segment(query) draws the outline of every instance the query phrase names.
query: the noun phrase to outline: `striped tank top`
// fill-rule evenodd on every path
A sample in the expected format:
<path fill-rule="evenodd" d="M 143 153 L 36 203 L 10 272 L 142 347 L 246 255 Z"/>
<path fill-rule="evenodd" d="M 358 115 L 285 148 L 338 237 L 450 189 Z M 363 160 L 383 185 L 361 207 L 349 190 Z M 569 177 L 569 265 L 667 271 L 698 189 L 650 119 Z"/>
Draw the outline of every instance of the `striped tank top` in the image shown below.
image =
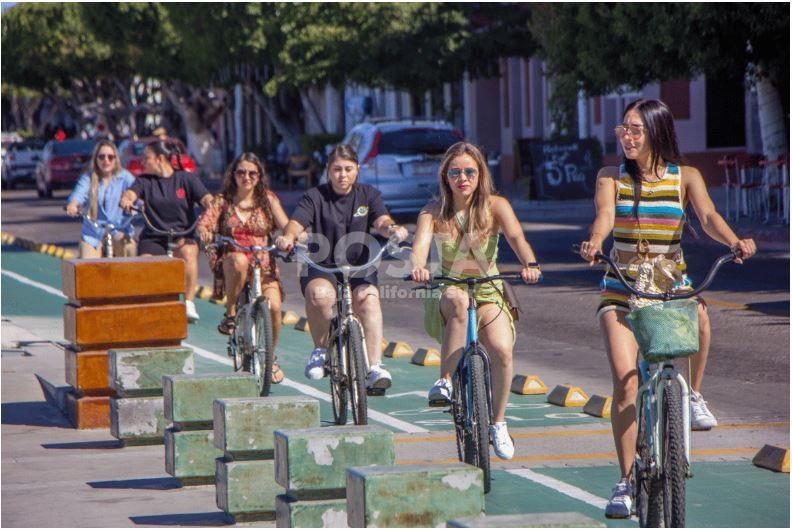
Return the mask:
<path fill-rule="evenodd" d="M 619 168 L 619 176 L 614 227 L 613 231 L 614 249 L 621 252 L 636 252 L 639 241 L 644 240 L 649 243 L 649 253 L 671 255 L 679 250 L 685 219 L 685 213 L 681 192 L 681 171 L 679 165 L 669 164 L 662 179 L 657 182 L 642 182 L 637 218 L 634 214 L 634 184 L 623 163 Z"/>

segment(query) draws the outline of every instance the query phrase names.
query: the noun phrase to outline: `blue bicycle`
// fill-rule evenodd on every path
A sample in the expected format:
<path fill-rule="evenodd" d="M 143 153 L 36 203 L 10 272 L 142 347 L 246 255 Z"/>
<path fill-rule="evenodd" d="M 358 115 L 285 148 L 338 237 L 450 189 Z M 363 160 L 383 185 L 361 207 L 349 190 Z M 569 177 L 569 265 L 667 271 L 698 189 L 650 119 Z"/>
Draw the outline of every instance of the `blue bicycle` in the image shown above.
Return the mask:
<path fill-rule="evenodd" d="M 478 467 L 482 470 L 484 478 L 484 492 L 489 493 L 491 486 L 490 459 L 489 451 L 490 437 L 490 426 L 493 422 L 492 395 L 490 360 L 485 348 L 478 342 L 478 326 L 477 303 L 474 296 L 475 285 L 496 280 L 521 280 L 521 273 L 508 273 L 484 277 L 472 278 L 457 278 L 449 276 L 435 276 L 428 285 L 413 288 L 430 290 L 440 288 L 448 284 L 455 285 L 467 284 L 468 298 L 468 310 L 466 346 L 452 375 L 451 413 L 455 427 L 458 456 L 461 461 Z M 446 406 L 447 402 L 430 403 L 431 406 Z"/>

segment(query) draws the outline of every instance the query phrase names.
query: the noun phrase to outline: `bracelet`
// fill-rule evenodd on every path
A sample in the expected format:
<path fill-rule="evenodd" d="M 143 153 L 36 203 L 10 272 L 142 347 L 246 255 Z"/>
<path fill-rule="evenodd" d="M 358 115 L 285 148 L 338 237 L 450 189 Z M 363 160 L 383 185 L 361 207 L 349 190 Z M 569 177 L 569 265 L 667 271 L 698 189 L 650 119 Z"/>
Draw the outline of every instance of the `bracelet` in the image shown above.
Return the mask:
<path fill-rule="evenodd" d="M 540 264 L 537 262 L 530 262 L 525 265 L 525 268 L 541 268 Z"/>

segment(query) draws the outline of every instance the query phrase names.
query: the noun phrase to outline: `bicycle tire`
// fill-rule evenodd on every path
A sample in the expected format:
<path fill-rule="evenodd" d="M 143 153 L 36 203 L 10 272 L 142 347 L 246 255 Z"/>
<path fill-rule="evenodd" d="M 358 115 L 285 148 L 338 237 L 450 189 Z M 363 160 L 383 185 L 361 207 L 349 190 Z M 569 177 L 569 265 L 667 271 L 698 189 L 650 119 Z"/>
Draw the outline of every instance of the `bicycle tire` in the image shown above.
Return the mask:
<path fill-rule="evenodd" d="M 252 355 L 252 373 L 256 376 L 259 395 L 263 397 L 270 394 L 272 383 L 272 376 L 274 360 L 273 334 L 269 300 L 265 297 L 261 297 L 256 303 L 253 317 L 254 329 L 253 335 L 255 339 Z"/>
<path fill-rule="evenodd" d="M 484 492 L 489 493 L 491 486 L 491 478 L 489 444 L 489 426 L 490 420 L 487 402 L 484 362 L 481 355 L 474 354 L 469 356 L 469 367 L 471 400 L 472 408 L 470 416 L 473 420 L 465 434 L 465 462 L 480 468 L 483 472 L 484 484 Z"/>
<path fill-rule="evenodd" d="M 662 485 L 658 479 L 651 477 L 651 453 L 648 443 L 648 428 L 645 410 L 643 412 L 638 423 L 637 444 L 637 454 L 644 468 L 641 468 L 637 460 L 633 468 L 634 494 L 637 514 L 640 528 L 654 528 L 659 527 L 662 513 Z"/>
<path fill-rule="evenodd" d="M 366 390 L 367 364 L 363 330 L 360 322 L 355 319 L 350 319 L 346 335 L 347 343 L 347 366 L 349 371 L 348 376 L 349 383 L 348 388 L 354 423 L 358 425 L 367 425 L 367 394 Z"/>
<path fill-rule="evenodd" d="M 467 410 L 466 401 L 463 397 L 466 393 L 467 386 L 465 382 L 466 376 L 464 372 L 454 371 L 452 379 L 451 413 L 455 428 L 457 451 L 458 458 L 460 462 L 465 462 L 465 438 Z"/>
<path fill-rule="evenodd" d="M 236 323 L 233 334 L 236 347 L 235 352 L 236 356 L 235 361 L 235 370 L 250 373 L 251 369 L 252 329 L 248 329 L 252 326 L 252 320 L 249 314 L 249 306 L 246 304 L 237 308 Z"/>
<path fill-rule="evenodd" d="M 663 489 L 663 521 L 666 528 L 679 528 L 685 526 L 685 515 L 686 509 L 685 502 L 686 488 L 685 479 L 687 471 L 687 464 L 685 456 L 683 415 L 681 399 L 681 390 L 676 381 L 668 380 L 664 382 L 663 404 L 664 412 L 663 471 L 662 475 Z"/>
<path fill-rule="evenodd" d="M 347 415 L 348 397 L 346 385 L 346 377 L 342 369 L 340 361 L 341 355 L 345 355 L 345 346 L 338 333 L 337 319 L 333 319 L 330 326 L 328 342 L 328 352 L 330 368 L 330 376 L 332 404 L 334 419 L 336 425 L 345 425 L 347 422 Z"/>

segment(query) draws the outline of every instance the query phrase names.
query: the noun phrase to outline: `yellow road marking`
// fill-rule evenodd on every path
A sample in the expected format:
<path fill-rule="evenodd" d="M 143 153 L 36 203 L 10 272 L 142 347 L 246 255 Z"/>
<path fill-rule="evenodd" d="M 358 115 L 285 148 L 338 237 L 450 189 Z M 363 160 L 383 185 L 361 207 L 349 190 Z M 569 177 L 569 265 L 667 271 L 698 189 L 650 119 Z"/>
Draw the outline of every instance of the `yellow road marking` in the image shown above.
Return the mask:
<path fill-rule="evenodd" d="M 618 458 L 614 450 L 613 452 L 580 453 L 576 454 L 546 455 L 515 456 L 508 462 L 518 463 L 559 461 L 578 460 L 605 460 Z M 736 455 L 742 454 L 751 455 L 755 454 L 758 450 L 757 448 L 714 448 L 710 449 L 694 449 L 691 454 L 701 456 Z M 460 461 L 455 458 L 444 458 L 446 459 L 426 460 L 396 460 L 396 465 L 407 465 L 433 463 L 434 464 L 448 464 Z"/>
<path fill-rule="evenodd" d="M 549 438 L 547 437 L 571 437 L 605 435 L 612 435 L 611 429 L 606 428 L 604 429 L 568 430 L 560 430 L 537 433 L 511 433 L 512 437 L 516 439 Z M 443 432 L 436 435 L 413 437 L 402 435 L 396 435 L 394 440 L 398 443 L 414 443 L 444 441 L 456 441 L 455 435 L 449 434 Z M 776 422 L 754 423 L 742 423 L 718 424 L 717 430 L 772 428 L 789 426 L 789 421 L 780 421 Z"/>
<path fill-rule="evenodd" d="M 722 307 L 730 309 L 747 310 L 748 306 L 745 304 L 729 302 L 710 298 L 705 298 L 707 305 L 710 305 L 718 307 Z"/>

